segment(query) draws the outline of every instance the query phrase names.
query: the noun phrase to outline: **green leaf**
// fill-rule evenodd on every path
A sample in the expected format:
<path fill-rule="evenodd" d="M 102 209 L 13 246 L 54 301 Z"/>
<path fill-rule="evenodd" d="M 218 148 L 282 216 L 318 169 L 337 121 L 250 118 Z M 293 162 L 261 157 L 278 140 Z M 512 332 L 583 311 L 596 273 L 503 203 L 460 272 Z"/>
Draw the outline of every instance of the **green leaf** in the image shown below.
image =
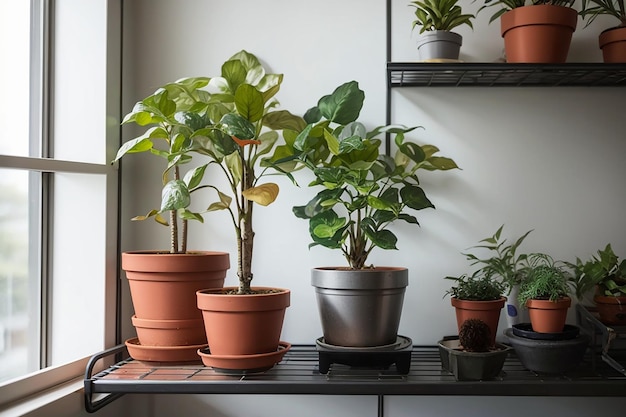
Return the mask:
<path fill-rule="evenodd" d="M 322 114 L 319 108 L 319 107 L 316 106 L 311 108 L 306 111 L 303 117 L 306 123 L 308 124 L 312 124 L 316 123 L 322 118 Z"/>
<path fill-rule="evenodd" d="M 237 137 L 239 139 L 253 139 L 256 134 L 256 130 L 254 125 L 249 121 L 243 117 L 237 114 L 232 113 L 228 113 L 223 116 L 220 121 L 220 124 L 224 132 L 229 135 Z"/>
<path fill-rule="evenodd" d="M 238 113 L 249 121 L 251 122 L 255 122 L 259 120 L 263 117 L 264 107 L 263 95 L 254 87 L 248 84 L 241 84 L 237 89 L 235 93 L 235 103 Z M 235 135 L 239 138 L 239 136 Z"/>
<path fill-rule="evenodd" d="M 303 118 L 293 115 L 289 111 L 285 110 L 279 110 L 281 111 L 270 112 L 265 115 L 263 119 L 263 125 L 269 128 L 274 130 L 278 130 L 289 129 L 297 132 L 301 132 L 306 126 L 306 123 Z"/>
<path fill-rule="evenodd" d="M 322 97 L 319 101 L 317 106 L 324 117 L 330 121 L 340 124 L 347 124 L 356 120 L 360 113 L 365 96 L 364 92 L 360 90 L 356 81 L 350 81 L 336 88 L 332 94 Z"/>
<path fill-rule="evenodd" d="M 330 209 L 339 199 L 344 190 L 339 188 L 338 189 L 324 190 L 320 191 L 314 198 L 309 201 L 306 206 L 298 207 L 294 207 L 294 212 L 297 217 L 309 219 L 315 217 L 321 213 Z"/>
<path fill-rule="evenodd" d="M 393 211 L 393 204 L 390 204 L 386 201 L 380 198 L 373 196 L 369 195 L 367 199 L 368 205 L 373 208 L 377 210 L 382 210 Z"/>
<path fill-rule="evenodd" d="M 201 166 L 187 172 L 183 180 L 189 190 L 192 190 L 198 186 L 202 180 L 206 169 L 209 164 L 205 164 Z"/>
<path fill-rule="evenodd" d="M 237 91 L 238 87 L 246 81 L 247 71 L 241 61 L 236 59 L 234 60 L 230 60 L 226 62 L 222 65 L 221 74 L 223 78 L 227 81 L 229 89 L 231 93 Z"/>
<path fill-rule="evenodd" d="M 426 196 L 422 188 L 418 186 L 412 185 L 407 185 L 400 190 L 400 195 L 404 204 L 413 209 L 418 210 L 429 208 L 434 208 L 434 206 Z"/>
<path fill-rule="evenodd" d="M 199 213 L 195 213 L 185 208 L 182 208 L 177 211 L 178 216 L 182 219 L 187 220 L 196 220 L 200 222 L 200 223 L 204 223 L 204 219 L 203 218 Z"/>
<path fill-rule="evenodd" d="M 375 246 L 386 250 L 397 249 L 396 245 L 397 241 L 397 237 L 389 230 L 382 230 L 378 231 L 366 230 L 365 232 L 368 237 Z"/>
<path fill-rule="evenodd" d="M 323 212 L 310 219 L 309 226 L 310 234 L 315 243 L 322 245 L 329 248 L 340 248 L 343 240 L 342 234 L 346 225 L 346 221 L 344 218 L 340 218 L 332 209 L 327 211 Z"/>
<path fill-rule="evenodd" d="M 207 211 L 213 211 L 227 209 L 230 205 L 232 201 L 231 197 L 217 190 L 220 201 L 212 203 L 208 208 Z"/>
<path fill-rule="evenodd" d="M 135 153 L 144 152 L 150 150 L 153 146 L 153 142 L 149 139 L 142 137 L 138 137 L 140 138 L 133 139 L 123 144 L 118 151 L 116 156 L 112 163 L 117 161 L 122 158 L 125 154 L 130 153 Z"/>
<path fill-rule="evenodd" d="M 339 144 L 338 154 L 346 154 L 351 152 L 355 150 L 362 150 L 366 147 L 361 137 L 357 136 L 352 136 L 342 140 Z"/>
<path fill-rule="evenodd" d="M 162 196 L 160 212 L 180 209 L 189 206 L 191 200 L 189 191 L 185 183 L 180 180 L 172 180 L 165 185 L 162 191 Z"/>
<path fill-rule="evenodd" d="M 416 163 L 420 163 L 424 161 L 426 157 L 425 153 L 420 146 L 411 142 L 403 143 L 399 148 L 400 151 L 410 159 Z"/>
<path fill-rule="evenodd" d="M 225 162 L 227 167 L 233 178 L 234 185 L 240 184 L 242 177 L 242 163 L 241 158 L 238 152 L 234 152 L 226 156 L 225 157 Z"/>

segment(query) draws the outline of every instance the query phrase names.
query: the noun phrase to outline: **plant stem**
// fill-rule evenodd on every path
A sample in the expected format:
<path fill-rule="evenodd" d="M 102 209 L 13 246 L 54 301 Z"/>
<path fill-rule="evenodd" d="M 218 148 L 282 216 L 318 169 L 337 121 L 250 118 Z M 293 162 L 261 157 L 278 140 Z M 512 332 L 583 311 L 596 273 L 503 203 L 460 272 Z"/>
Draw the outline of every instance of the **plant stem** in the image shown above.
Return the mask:
<path fill-rule="evenodd" d="M 252 292 L 250 286 L 253 277 L 252 270 L 252 258 L 253 252 L 254 234 L 252 222 L 253 202 L 244 198 L 242 193 L 239 212 L 239 221 L 238 248 L 239 256 L 238 271 L 239 285 L 238 294 L 248 294 Z M 242 190 L 246 190 L 252 187 L 255 181 L 253 170 L 242 156 Z"/>

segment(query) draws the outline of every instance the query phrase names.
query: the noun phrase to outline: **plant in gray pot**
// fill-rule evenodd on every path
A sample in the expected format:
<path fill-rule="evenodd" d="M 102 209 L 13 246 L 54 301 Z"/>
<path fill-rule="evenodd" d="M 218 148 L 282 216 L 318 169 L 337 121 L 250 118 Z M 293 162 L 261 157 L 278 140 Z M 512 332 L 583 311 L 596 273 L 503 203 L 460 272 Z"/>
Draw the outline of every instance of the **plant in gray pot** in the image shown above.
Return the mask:
<path fill-rule="evenodd" d="M 320 246 L 340 251 L 348 262 L 347 266 L 313 268 L 311 280 L 316 292 L 325 343 L 335 346 L 364 347 L 385 346 L 396 342 L 405 289 L 408 284 L 408 269 L 401 267 L 368 265 L 367 258 L 375 248 L 390 250 L 397 249 L 397 238 L 388 226 L 397 220 L 416 225 L 418 221 L 409 211 L 435 208 L 420 185 L 417 175 L 418 170 L 434 171 L 456 169 L 457 165 L 452 159 L 436 156 L 438 150 L 435 146 L 418 144 L 405 140 L 405 133 L 416 128 L 400 126 L 381 126 L 369 131 L 357 121 L 365 96 L 355 80 L 339 86 L 332 94 L 324 96 L 304 116 L 308 126 L 295 138 L 286 138 L 286 144 L 279 147 L 269 162 L 294 170 L 293 162 L 308 169 L 315 177 L 309 185 L 323 188 L 306 205 L 294 207 L 293 211 L 297 217 L 308 220 L 312 246 Z M 397 150 L 395 158 L 379 152 L 382 141 L 376 137 L 388 132 L 394 139 Z"/>
<path fill-rule="evenodd" d="M 462 36 L 451 29 L 465 24 L 473 28 L 472 20 L 475 16 L 471 14 L 464 14 L 457 0 L 419 0 L 410 2 L 409 6 L 415 7 L 415 19 L 412 27 L 420 26 L 420 35 L 417 46 L 421 61 L 444 60 L 458 60 L 462 43 Z"/>

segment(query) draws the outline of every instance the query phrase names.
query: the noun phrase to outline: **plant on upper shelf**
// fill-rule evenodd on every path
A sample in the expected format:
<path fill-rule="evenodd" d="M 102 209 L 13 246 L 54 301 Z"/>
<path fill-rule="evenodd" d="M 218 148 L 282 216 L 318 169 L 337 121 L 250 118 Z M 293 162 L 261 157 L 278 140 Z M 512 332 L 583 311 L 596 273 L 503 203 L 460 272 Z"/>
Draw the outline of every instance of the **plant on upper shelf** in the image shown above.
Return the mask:
<path fill-rule="evenodd" d="M 454 28 L 465 24 L 473 28 L 472 19 L 476 17 L 471 14 L 463 14 L 461 6 L 458 5 L 458 0 L 425 0 L 421 1 L 417 0 L 410 3 L 409 6 L 414 7 L 415 20 L 413 22 L 412 27 L 414 30 L 416 26 L 420 26 L 420 34 L 429 31 L 441 30 L 450 31 Z"/>
<path fill-rule="evenodd" d="M 580 300 L 588 292 L 597 288 L 597 294 L 615 297 L 626 296 L 626 260 L 620 260 L 613 250 L 611 244 L 607 244 L 605 248 L 597 251 L 597 255 L 593 255 L 590 259 L 584 262 L 580 258 L 576 258 L 576 264 L 570 264 L 574 272 L 573 282 L 574 282 L 577 296 Z"/>
<path fill-rule="evenodd" d="M 480 265 L 479 269 L 484 275 L 489 276 L 499 277 L 505 285 L 509 294 L 513 286 L 521 284 L 523 277 L 523 269 L 527 255 L 524 253 L 518 254 L 517 251 L 519 247 L 532 230 L 528 231 L 511 244 L 507 244 L 507 239 L 501 239 L 504 224 L 492 235 L 480 241 L 481 244 L 472 247 L 469 249 L 486 249 L 491 255 L 484 258 L 475 253 L 468 252 L 463 254 L 470 261 L 472 266 L 476 265 Z"/>
<path fill-rule="evenodd" d="M 446 279 L 453 280 L 455 283 L 445 294 L 460 300 L 479 301 L 484 301 L 497 300 L 501 298 L 506 289 L 505 284 L 499 281 L 492 275 L 479 270 L 470 275 L 464 274 L 458 277 L 446 277 Z"/>
<path fill-rule="evenodd" d="M 528 255 L 527 260 L 527 264 L 524 269 L 525 278 L 520 285 L 520 292 L 518 298 L 520 305 L 525 306 L 529 300 L 539 300 L 556 301 L 563 298 L 568 297 L 571 292 L 570 284 L 571 278 L 569 274 L 565 269 L 566 264 L 555 260 L 547 254 L 539 253 L 533 253 Z"/>
<path fill-rule="evenodd" d="M 161 224 L 170 227 L 170 253 L 183 253 L 187 251 L 188 220 L 204 221 L 202 215 L 189 209 L 192 193 L 202 188 L 201 184 L 207 165 L 207 163 L 188 170 L 183 177 L 180 167 L 191 162 L 192 158 L 191 153 L 198 153 L 197 139 L 205 133 L 211 122 L 206 116 L 195 112 L 195 107 L 206 99 L 206 92 L 200 89 L 208 84 L 209 78 L 199 77 L 182 79 L 159 88 L 154 93 L 135 104 L 133 110 L 124 117 L 122 124 L 134 123 L 140 126 L 150 126 L 143 134 L 124 143 L 119 149 L 113 162 L 117 161 L 127 154 L 147 152 L 163 159 L 166 164 L 162 177 L 161 205 L 159 209 L 152 209 L 146 215 L 136 216 L 131 220 L 143 220 L 152 218 Z M 167 212 L 169 220 L 162 216 Z M 179 219 L 182 223 L 179 230 Z"/>
<path fill-rule="evenodd" d="M 574 3 L 574 0 L 530 0 L 532 1 L 524 0 L 485 0 L 484 5 L 479 8 L 478 13 L 479 13 L 486 8 L 496 6 L 502 7 L 496 11 L 490 18 L 489 23 L 490 23 L 497 19 L 505 13 L 516 8 L 532 5 L 551 5 L 568 7 L 572 7 Z"/>
<path fill-rule="evenodd" d="M 296 136 L 285 135 L 287 144 L 277 147 L 275 155 L 266 162 L 273 164 L 283 165 L 284 169 L 295 169 L 294 163 L 307 168 L 315 176 L 309 186 L 319 186 L 323 189 L 304 206 L 296 206 L 293 210 L 296 216 L 309 221 L 309 231 L 313 242 L 310 247 L 318 245 L 341 251 L 351 269 L 358 270 L 368 268 L 367 259 L 374 248 L 397 249 L 397 236 L 388 228 L 394 221 L 401 220 L 407 223 L 418 225 L 418 220 L 407 211 L 435 208 L 420 185 L 417 173 L 420 169 L 428 171 L 458 169 L 453 159 L 434 155 L 440 150 L 432 145 L 421 145 L 405 140 L 405 133 L 412 131 L 416 127 L 394 126 L 379 126 L 369 132 L 362 123 L 357 121 L 365 96 L 355 80 L 340 85 L 332 94 L 321 97 L 316 106 L 308 110 L 304 117 L 307 123 L 306 128 Z M 384 133 L 391 134 L 398 149 L 394 158 L 379 152 L 382 141 L 376 137 Z"/>
<path fill-rule="evenodd" d="M 626 27 L 626 9 L 624 0 L 582 0 L 582 6 L 579 14 L 585 19 L 587 20 L 585 27 L 589 26 L 599 15 L 607 15 L 612 16 L 619 20 L 619 24 L 615 27 Z"/>

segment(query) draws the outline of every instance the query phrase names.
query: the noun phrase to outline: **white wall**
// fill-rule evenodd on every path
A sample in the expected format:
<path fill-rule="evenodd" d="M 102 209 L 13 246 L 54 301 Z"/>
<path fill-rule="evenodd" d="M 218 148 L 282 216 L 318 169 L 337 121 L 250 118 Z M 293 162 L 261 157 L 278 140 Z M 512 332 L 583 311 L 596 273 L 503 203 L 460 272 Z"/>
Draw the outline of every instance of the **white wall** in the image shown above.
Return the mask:
<path fill-rule="evenodd" d="M 423 184 L 437 209 L 419 213 L 420 228 L 397 225 L 400 251 L 374 253 L 371 262 L 408 266 L 411 274 L 400 331 L 419 344 L 431 344 L 455 330 L 454 313 L 443 293 L 449 285 L 442 277 L 464 273 L 468 265 L 459 253 L 505 224 L 506 236 L 512 238 L 534 228 L 525 245 L 526 251 L 543 251 L 565 260 L 588 256 L 610 241 L 617 253 L 626 256 L 626 238 L 621 214 L 626 201 L 621 182 L 626 176 L 622 155 L 626 155 L 621 107 L 613 105 L 625 96 L 620 88 L 417 88 L 393 90 L 394 122 L 426 127 L 412 138 L 439 146 L 443 154 L 454 158 L 463 170 L 422 176 Z M 273 71 L 286 74 L 279 98 L 282 108 L 300 114 L 341 83 L 355 78 L 367 94 L 361 120 L 372 126 L 385 123 L 385 0 L 275 0 L 271 1 L 239 0 L 137 0 L 125 3 L 124 28 L 124 112 L 163 83 L 187 76 L 217 75 L 222 62 L 242 48 L 254 53 Z M 292 304 L 287 313 L 282 339 L 295 343 L 311 343 L 321 335 L 313 291 L 309 284 L 310 267 L 344 263 L 338 254 L 323 248 L 308 249 L 308 225 L 291 214 L 291 206 L 306 203 L 315 191 L 294 187 L 282 177 L 280 197 L 274 205 L 256 209 L 255 284 L 288 287 L 292 292 Z M 137 155 L 124 161 L 122 221 L 158 205 L 160 194 L 160 169 L 149 156 Z M 187 415 L 203 414 L 210 408 L 219 416 L 273 416 L 274 402 L 258 408 L 249 397 L 233 399 L 216 396 L 179 397 L 179 402 L 155 397 L 157 416 L 168 416 L 167 405 L 178 409 L 184 401 Z M 498 23 L 487 24 L 489 12 L 475 20 L 475 30 L 459 29 L 464 38 L 462 60 L 489 62 L 499 58 L 502 48 Z M 214 213 L 192 230 L 190 248 L 229 251 L 235 257 L 235 241 L 225 213 Z M 393 60 L 416 61 L 415 35 L 411 33 L 412 10 L 405 1 L 393 0 Z M 487 401 L 436 397 L 432 398 L 404 398 L 387 402 L 387 416 L 401 416 L 421 409 L 425 415 L 462 409 L 467 400 L 478 407 Z M 151 223 L 123 223 L 123 249 L 151 249 L 167 247 L 167 231 Z M 600 61 L 596 35 L 607 22 L 598 20 L 596 25 L 575 32 L 570 61 Z M 336 408 L 336 414 L 363 415 L 375 413 L 375 399 L 368 397 L 366 402 L 345 396 L 322 400 Z M 557 404 L 571 414 L 597 400 L 511 399 L 515 403 Z M 314 397 L 280 397 L 286 408 L 321 400 Z M 607 401 L 602 409 L 617 416 L 616 402 Z M 480 4 L 463 0 L 466 10 L 475 12 Z M 235 285 L 235 272 L 231 269 L 226 285 Z M 129 309 L 125 334 L 132 334 Z M 497 406 L 484 412 L 485 416 L 500 410 Z M 134 133 L 126 129 L 126 140 Z"/>

